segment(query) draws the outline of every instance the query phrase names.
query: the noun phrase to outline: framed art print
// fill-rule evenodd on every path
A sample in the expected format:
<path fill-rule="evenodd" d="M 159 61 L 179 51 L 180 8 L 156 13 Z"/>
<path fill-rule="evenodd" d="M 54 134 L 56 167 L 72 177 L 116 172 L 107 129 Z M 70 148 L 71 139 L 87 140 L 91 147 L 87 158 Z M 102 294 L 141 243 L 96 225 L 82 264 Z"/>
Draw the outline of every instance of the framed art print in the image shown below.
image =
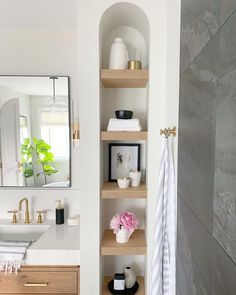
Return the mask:
<path fill-rule="evenodd" d="M 141 145 L 139 144 L 114 143 L 113 143 L 109 143 L 109 181 L 116 181 L 118 178 L 123 177 L 128 177 L 129 175 L 129 171 L 132 170 L 140 170 L 140 155 Z"/>

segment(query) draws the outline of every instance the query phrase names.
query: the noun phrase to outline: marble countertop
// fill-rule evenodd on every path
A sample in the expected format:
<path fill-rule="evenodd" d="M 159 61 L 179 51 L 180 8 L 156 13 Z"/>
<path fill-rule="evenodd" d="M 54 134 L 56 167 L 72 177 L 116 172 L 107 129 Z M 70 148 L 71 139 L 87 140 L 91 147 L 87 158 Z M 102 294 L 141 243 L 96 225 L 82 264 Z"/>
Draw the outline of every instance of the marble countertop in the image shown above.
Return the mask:
<path fill-rule="evenodd" d="M 1 230 L 7 227 L 10 231 L 15 230 L 11 233 L 14 238 L 14 232 L 20 231 L 23 227 L 27 232 L 27 227 L 29 227 L 29 231 L 33 229 L 41 231 L 41 228 L 43 232 L 37 240 L 32 243 L 27 252 L 25 259 L 25 264 L 28 265 L 80 265 L 80 235 L 79 226 L 68 226 L 67 224 L 61 225 L 56 225 L 54 221 L 47 221 L 41 225 L 36 224 L 38 223 L 33 222 L 29 225 L 21 224 L 12 225 L 9 220 L 0 220 L 0 240 L 1 238 Z M 24 239 L 24 233 L 23 236 Z"/>

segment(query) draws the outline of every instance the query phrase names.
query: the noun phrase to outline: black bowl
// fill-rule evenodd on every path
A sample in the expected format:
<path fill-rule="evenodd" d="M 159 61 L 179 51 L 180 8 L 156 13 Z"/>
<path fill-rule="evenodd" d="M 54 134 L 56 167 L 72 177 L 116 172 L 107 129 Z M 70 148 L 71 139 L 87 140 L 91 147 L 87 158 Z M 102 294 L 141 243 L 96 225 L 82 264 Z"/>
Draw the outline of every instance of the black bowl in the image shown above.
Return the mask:
<path fill-rule="evenodd" d="M 133 112 L 129 110 L 117 110 L 116 112 L 115 110 L 116 118 L 119 119 L 132 119 L 133 115 Z"/>

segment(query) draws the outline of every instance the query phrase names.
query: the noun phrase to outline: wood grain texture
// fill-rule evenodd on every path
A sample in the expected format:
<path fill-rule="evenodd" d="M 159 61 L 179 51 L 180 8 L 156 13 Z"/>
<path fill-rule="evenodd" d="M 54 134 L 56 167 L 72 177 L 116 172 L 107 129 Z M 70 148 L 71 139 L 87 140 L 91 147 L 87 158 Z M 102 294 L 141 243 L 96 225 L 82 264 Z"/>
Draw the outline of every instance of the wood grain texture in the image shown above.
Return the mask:
<path fill-rule="evenodd" d="M 0 295 L 7 294 L 47 294 L 70 294 L 79 295 L 79 267 L 62 267 L 42 266 L 26 266 L 21 268 L 17 275 L 13 274 L 5 276 L 5 273 L 0 273 Z M 43 283 L 47 283 L 45 287 L 41 286 L 25 286 L 26 283 L 34 284 Z"/>
<path fill-rule="evenodd" d="M 104 182 L 101 192 L 101 195 L 103 199 L 143 199 L 147 198 L 147 190 L 146 185 L 145 183 L 141 183 L 139 187 L 129 187 L 126 189 L 120 189 L 118 186 L 117 182 Z"/>
<path fill-rule="evenodd" d="M 149 78 L 149 71 L 147 70 L 120 70 L 102 69 L 101 72 L 101 80 L 105 88 L 145 88 Z"/>
<path fill-rule="evenodd" d="M 138 229 L 134 231 L 134 232 L 131 236 L 129 242 L 124 244 L 120 244 L 116 242 L 116 238 L 115 235 L 112 230 L 105 230 L 101 244 L 101 255 L 146 255 L 147 250 L 145 234 L 144 230 L 140 230 Z"/>
<path fill-rule="evenodd" d="M 139 288 L 137 292 L 137 293 L 134 294 L 139 295 L 145 295 L 145 290 L 144 277 L 139 276 L 138 275 L 137 280 L 139 284 Z M 108 286 L 109 281 L 110 281 L 114 278 L 110 276 L 106 276 L 104 279 L 102 293 L 102 295 L 110 295 L 111 293 L 109 291 L 107 286 Z"/>
<path fill-rule="evenodd" d="M 146 131 L 134 131 L 136 132 L 130 131 L 102 131 L 101 134 L 101 140 L 105 141 L 116 140 L 147 140 L 148 132 Z"/>

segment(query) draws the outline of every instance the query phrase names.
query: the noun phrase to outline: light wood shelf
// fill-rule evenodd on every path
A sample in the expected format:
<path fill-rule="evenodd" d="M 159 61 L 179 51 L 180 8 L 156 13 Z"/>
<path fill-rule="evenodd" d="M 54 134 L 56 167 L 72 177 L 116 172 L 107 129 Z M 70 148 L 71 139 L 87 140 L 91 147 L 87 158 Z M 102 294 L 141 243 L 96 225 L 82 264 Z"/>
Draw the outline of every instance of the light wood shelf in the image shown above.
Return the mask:
<path fill-rule="evenodd" d="M 139 187 L 128 187 L 127 189 L 123 189 L 119 188 L 117 182 L 104 182 L 101 192 L 101 195 L 103 199 L 146 199 L 147 197 L 147 190 L 146 185 L 145 183 L 141 183 Z"/>
<path fill-rule="evenodd" d="M 102 69 L 101 72 L 101 79 L 103 84 L 105 88 L 145 88 L 149 78 L 149 71 L 147 70 L 120 70 Z"/>
<path fill-rule="evenodd" d="M 131 131 L 102 131 L 101 134 L 101 140 L 105 141 L 116 140 L 147 140 L 148 131 L 136 131 L 135 132 Z"/>
<path fill-rule="evenodd" d="M 145 234 L 144 230 L 137 229 L 134 232 L 131 236 L 129 242 L 124 244 L 120 244 L 116 242 L 116 238 L 115 235 L 112 230 L 105 230 L 101 244 L 101 255 L 105 255 L 103 256 L 110 255 L 146 255 L 147 250 Z"/>
<path fill-rule="evenodd" d="M 139 284 L 139 288 L 137 292 L 137 293 L 134 294 L 138 295 L 145 295 L 145 290 L 144 277 L 140 276 L 137 276 L 137 280 Z M 113 278 L 111 276 L 108 276 L 104 277 L 103 287 L 102 291 L 102 295 L 111 295 L 111 293 L 109 291 L 107 285 L 108 287 L 109 280 L 110 282 Z"/>

